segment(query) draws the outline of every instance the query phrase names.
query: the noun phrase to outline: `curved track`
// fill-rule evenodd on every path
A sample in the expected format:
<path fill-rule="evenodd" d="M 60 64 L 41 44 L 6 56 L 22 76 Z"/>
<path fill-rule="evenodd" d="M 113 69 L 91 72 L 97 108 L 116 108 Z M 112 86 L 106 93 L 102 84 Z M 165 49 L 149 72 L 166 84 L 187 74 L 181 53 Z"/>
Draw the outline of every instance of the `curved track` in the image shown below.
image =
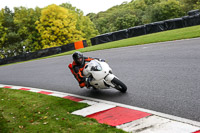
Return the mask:
<path fill-rule="evenodd" d="M 6 84 L 23 86 L 40 88 L 64 92 L 80 95 L 112 101 L 130 105 L 152 110 L 185 118 L 197 121 L 200 121 L 200 60 L 200 38 L 196 38 L 196 39 L 150 44 L 104 50 L 84 53 L 85 56 L 98 57 L 104 59 L 106 59 L 113 70 L 114 74 L 116 75 L 127 85 L 128 89 L 127 93 L 123 94 L 118 91 L 113 89 L 105 90 L 90 90 L 78 87 L 77 81 L 76 81 L 67 67 L 72 61 L 71 55 L 46 59 L 11 65 L 0 67 L 0 84 Z"/>

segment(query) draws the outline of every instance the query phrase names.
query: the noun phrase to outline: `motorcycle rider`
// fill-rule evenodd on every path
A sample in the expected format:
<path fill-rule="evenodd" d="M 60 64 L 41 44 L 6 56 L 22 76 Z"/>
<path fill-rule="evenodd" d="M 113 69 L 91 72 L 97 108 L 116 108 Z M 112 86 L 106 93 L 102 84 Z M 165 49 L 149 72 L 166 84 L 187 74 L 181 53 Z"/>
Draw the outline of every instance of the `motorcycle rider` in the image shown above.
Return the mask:
<path fill-rule="evenodd" d="M 69 66 L 70 69 L 72 73 L 75 77 L 79 83 L 79 86 L 82 88 L 86 86 L 88 89 L 90 86 L 89 82 L 92 80 L 92 76 L 91 76 L 87 78 L 83 75 L 83 70 L 87 62 L 91 62 L 90 61 L 95 59 L 100 61 L 104 61 L 104 62 L 106 61 L 98 58 L 95 58 L 87 57 L 83 56 L 83 54 L 81 52 L 77 51 L 75 52 L 74 52 L 72 56 L 73 60 L 72 64 L 70 65 Z"/>

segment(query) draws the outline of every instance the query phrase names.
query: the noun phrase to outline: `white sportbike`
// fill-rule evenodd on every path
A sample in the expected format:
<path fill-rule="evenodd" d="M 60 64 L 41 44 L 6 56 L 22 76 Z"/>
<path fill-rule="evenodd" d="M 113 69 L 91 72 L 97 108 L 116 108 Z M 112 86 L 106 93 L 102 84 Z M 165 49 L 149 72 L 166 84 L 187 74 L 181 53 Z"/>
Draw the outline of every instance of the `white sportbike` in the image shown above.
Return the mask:
<path fill-rule="evenodd" d="M 112 70 L 106 62 L 102 62 L 97 60 L 93 60 L 86 64 L 83 71 L 83 75 L 87 77 L 92 77 L 91 81 L 89 81 L 90 85 L 94 88 L 99 89 L 109 89 L 111 87 L 116 89 L 120 91 L 121 92 L 125 93 L 127 90 L 127 89 L 126 85 L 117 78 L 112 72 Z"/>

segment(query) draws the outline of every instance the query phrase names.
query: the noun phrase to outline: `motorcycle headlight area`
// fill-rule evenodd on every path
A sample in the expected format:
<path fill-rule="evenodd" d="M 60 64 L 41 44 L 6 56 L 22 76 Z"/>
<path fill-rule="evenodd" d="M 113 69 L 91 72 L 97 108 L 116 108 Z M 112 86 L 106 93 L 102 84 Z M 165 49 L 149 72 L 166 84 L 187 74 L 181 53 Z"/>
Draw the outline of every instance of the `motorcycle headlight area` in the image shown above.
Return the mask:
<path fill-rule="evenodd" d="M 91 61 L 91 71 L 101 71 L 102 69 L 101 65 L 97 62 L 95 61 Z"/>

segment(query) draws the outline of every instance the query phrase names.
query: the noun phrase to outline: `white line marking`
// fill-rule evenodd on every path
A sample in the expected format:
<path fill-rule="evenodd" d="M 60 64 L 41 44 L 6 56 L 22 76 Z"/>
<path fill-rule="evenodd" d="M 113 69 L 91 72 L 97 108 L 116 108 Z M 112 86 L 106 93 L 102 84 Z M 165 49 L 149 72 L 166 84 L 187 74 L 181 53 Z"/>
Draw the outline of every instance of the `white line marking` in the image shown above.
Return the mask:
<path fill-rule="evenodd" d="M 83 109 L 72 112 L 72 114 L 83 116 L 85 117 L 92 114 L 102 111 L 116 107 L 115 105 L 111 105 L 103 103 L 98 103 L 96 104 L 95 104 L 91 106 L 84 108 Z"/>
<path fill-rule="evenodd" d="M 61 98 L 69 95 L 64 94 L 54 93 L 53 93 L 52 94 L 48 94 L 52 96 L 61 97 Z"/>
<path fill-rule="evenodd" d="M 153 116 L 146 117 L 135 121 L 118 126 L 116 127 L 125 131 L 130 132 L 150 133 L 175 133 L 179 132 L 184 133 L 189 133 L 197 131 L 200 128 L 198 127 L 197 127 L 183 123 L 175 121 L 172 121 L 168 119 L 153 115 Z"/>
<path fill-rule="evenodd" d="M 88 100 L 79 101 L 82 103 L 87 103 L 89 105 L 93 105 L 98 103 L 99 102 Z"/>

